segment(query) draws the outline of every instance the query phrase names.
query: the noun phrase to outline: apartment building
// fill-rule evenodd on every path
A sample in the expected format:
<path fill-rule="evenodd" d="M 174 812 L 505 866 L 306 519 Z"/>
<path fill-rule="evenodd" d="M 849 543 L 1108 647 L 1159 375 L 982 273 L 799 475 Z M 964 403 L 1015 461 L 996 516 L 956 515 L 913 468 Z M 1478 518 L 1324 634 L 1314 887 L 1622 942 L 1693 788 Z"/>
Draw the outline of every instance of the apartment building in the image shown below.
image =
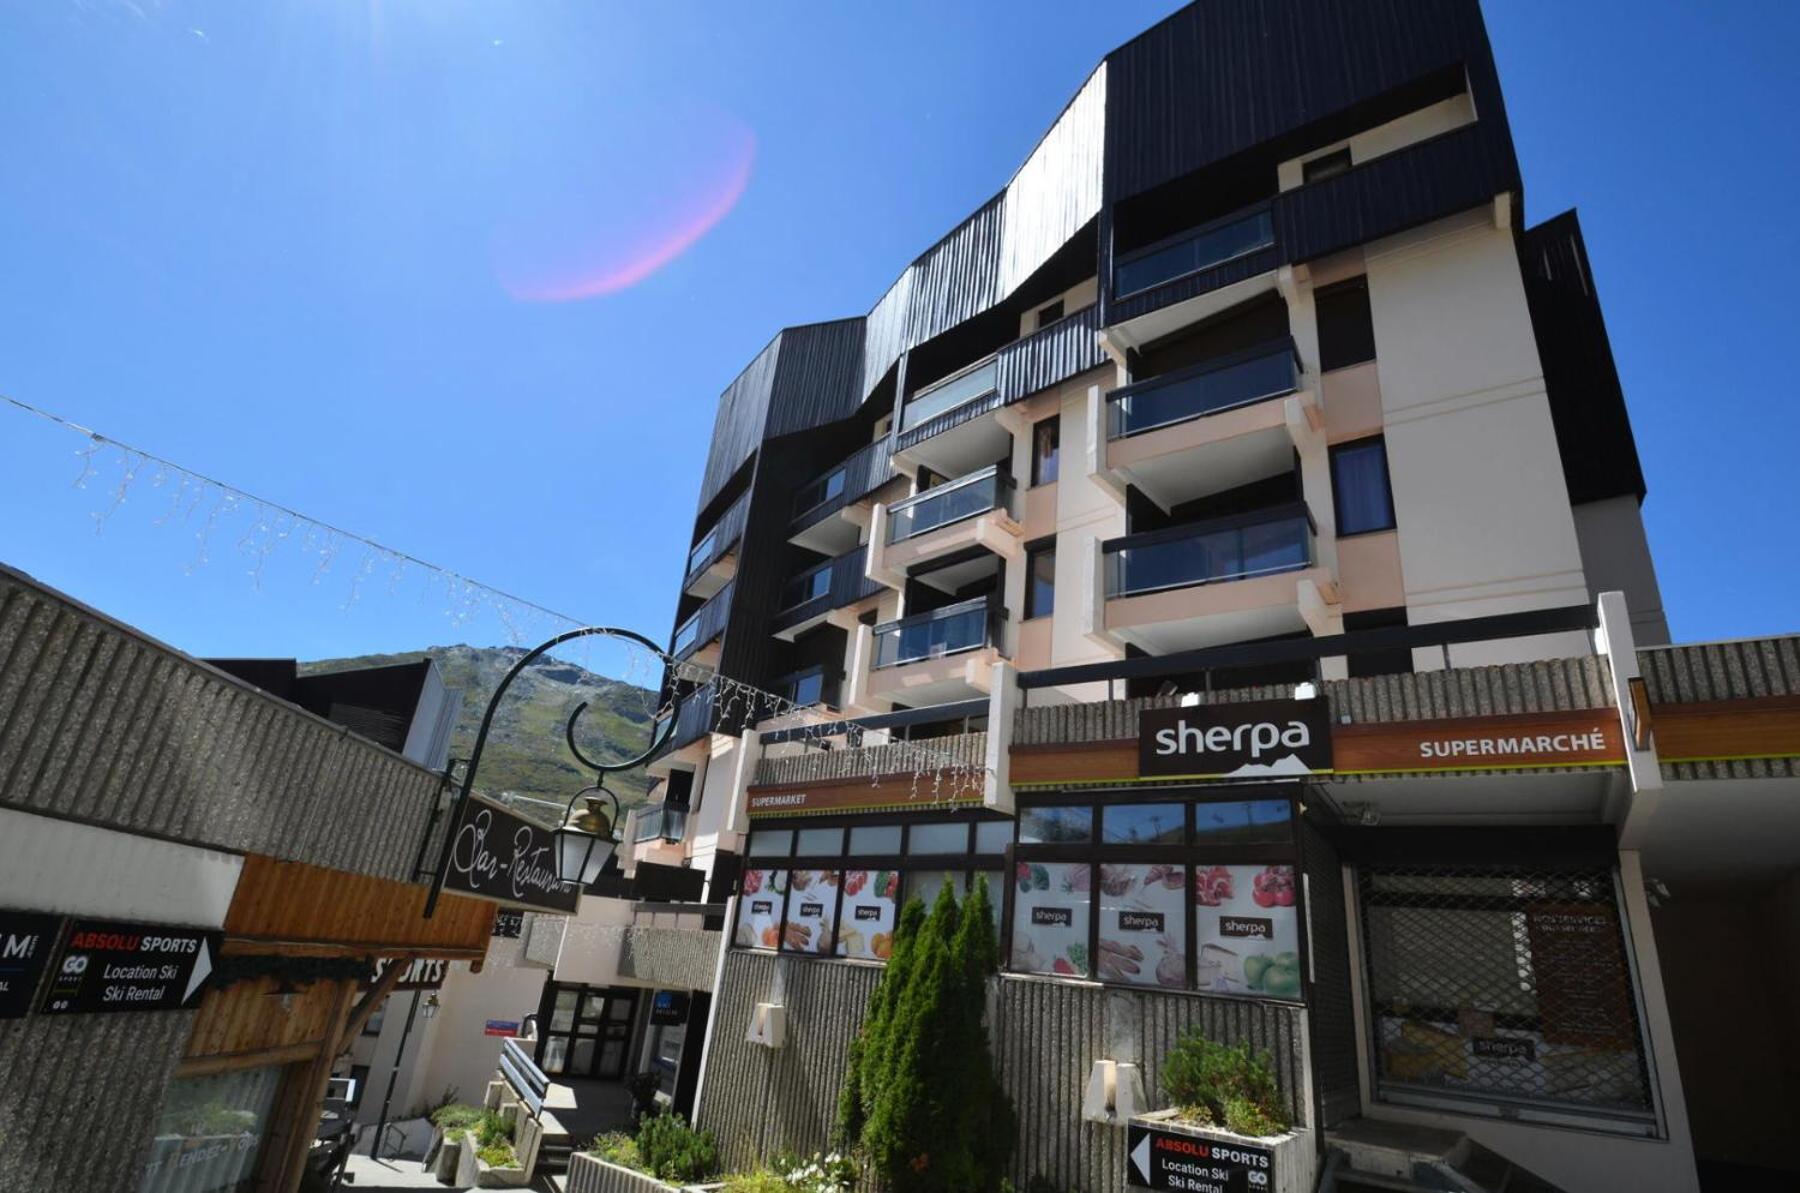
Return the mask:
<path fill-rule="evenodd" d="M 1021 1122 L 1016 1178 L 1090 1190 L 1124 1187 L 1128 1120 L 1157 1101 L 1160 1055 L 1189 1027 L 1270 1049 L 1319 1165 L 1377 1177 L 1688 1190 L 1697 1180 L 1678 1038 L 1658 959 L 1646 867 L 1677 866 L 1698 836 L 1760 857 L 1757 884 L 1792 876 L 1800 840 L 1694 814 L 1703 778 L 1759 801 L 1793 789 L 1800 665 L 1792 640 L 1672 649 L 1639 510 L 1646 489 L 1576 214 L 1531 218 L 1478 4 L 1453 0 L 1360 5 L 1199 0 L 1105 56 L 998 194 L 911 263 L 863 316 L 781 330 L 723 393 L 706 459 L 670 649 L 702 674 L 671 679 L 659 794 L 636 857 L 703 870 L 725 930 L 695 1104 L 733 1164 L 827 1144 L 839 1072 L 904 898 L 989 880 L 1005 961 L 989 1028 Z M 732 680 L 779 694 L 792 708 L 746 698 Z M 1787 908 L 1763 885 L 1730 898 Z M 1705 1096 L 1733 1105 L 1720 1077 Z"/>

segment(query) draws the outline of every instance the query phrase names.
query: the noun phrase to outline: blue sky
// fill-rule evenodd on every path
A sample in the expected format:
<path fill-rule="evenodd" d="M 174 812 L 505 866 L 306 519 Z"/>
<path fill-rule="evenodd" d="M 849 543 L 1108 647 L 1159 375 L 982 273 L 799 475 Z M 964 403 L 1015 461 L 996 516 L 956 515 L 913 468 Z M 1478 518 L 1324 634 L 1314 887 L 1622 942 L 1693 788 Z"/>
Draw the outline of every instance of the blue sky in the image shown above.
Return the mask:
<path fill-rule="evenodd" d="M 1176 6 L 1171 3 L 605 4 L 581 2 L 5 0 L 0 13 L 0 389 L 209 474 L 570 614 L 665 635 L 717 393 L 780 326 L 863 312 L 908 261 L 998 188 L 1102 54 Z M 1487 6 L 1534 221 L 1579 206 L 1651 489 L 1645 513 L 1676 638 L 1698 639 L 1800 630 L 1791 464 L 1800 418 L 1779 346 L 1793 339 L 1796 157 L 1789 120 L 1800 99 L 1789 50 L 1800 37 L 1800 6 L 1508 3 Z M 454 596 L 380 563 L 357 586 L 358 556 L 346 550 L 319 575 L 319 545 L 243 510 L 222 511 L 201 556 L 206 512 L 144 468 L 110 515 L 120 474 L 104 452 L 84 489 L 75 436 L 0 409 L 0 559 L 195 653 L 331 655 L 508 636 L 490 614 L 453 621 Z"/>

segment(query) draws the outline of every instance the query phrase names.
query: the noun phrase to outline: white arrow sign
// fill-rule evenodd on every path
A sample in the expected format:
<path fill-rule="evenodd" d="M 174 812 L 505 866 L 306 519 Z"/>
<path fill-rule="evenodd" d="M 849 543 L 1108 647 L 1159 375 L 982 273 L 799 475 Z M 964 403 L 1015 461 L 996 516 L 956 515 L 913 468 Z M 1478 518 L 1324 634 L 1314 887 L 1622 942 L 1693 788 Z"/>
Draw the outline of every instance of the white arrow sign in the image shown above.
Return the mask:
<path fill-rule="evenodd" d="M 1130 1160 L 1138 1172 L 1140 1182 L 1148 1187 L 1151 1182 L 1150 1152 L 1151 1148 L 1151 1134 L 1146 1131 L 1135 1148 L 1130 1152 Z"/>
<path fill-rule="evenodd" d="M 199 952 L 181 1002 L 184 1007 L 197 990 L 205 981 L 211 972 L 210 951 L 206 940 L 202 939 L 199 946 Z"/>

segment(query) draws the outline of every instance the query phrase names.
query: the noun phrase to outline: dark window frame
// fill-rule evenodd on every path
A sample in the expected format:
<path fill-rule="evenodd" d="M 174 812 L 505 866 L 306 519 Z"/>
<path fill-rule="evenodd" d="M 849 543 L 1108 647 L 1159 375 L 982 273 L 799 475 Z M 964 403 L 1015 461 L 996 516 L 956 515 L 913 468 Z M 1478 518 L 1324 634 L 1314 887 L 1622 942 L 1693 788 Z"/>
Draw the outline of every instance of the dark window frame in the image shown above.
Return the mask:
<path fill-rule="evenodd" d="M 1056 546 L 1055 539 L 1051 538 L 1039 543 L 1027 546 L 1025 556 L 1025 587 L 1023 603 L 1023 621 L 1053 616 L 1055 605 L 1055 566 Z M 1047 607 L 1040 608 L 1037 599 L 1038 586 L 1035 571 L 1036 560 L 1048 555 L 1050 562 Z"/>
<path fill-rule="evenodd" d="M 1335 534 L 1338 539 L 1358 537 L 1362 535 L 1388 532 L 1397 529 L 1397 513 L 1391 486 L 1391 474 L 1385 449 L 1385 434 L 1377 434 L 1330 445 L 1329 458 L 1334 514 L 1336 522 Z M 1353 530 L 1346 530 L 1344 507 L 1339 479 L 1338 462 L 1341 456 L 1351 451 L 1366 449 L 1372 446 L 1379 446 L 1382 469 L 1383 494 L 1386 502 L 1387 517 L 1385 525 L 1365 527 Z"/>
<path fill-rule="evenodd" d="M 1316 288 L 1313 295 L 1315 327 L 1317 331 L 1320 373 L 1327 373 L 1377 360 L 1378 354 L 1372 323 L 1372 310 L 1366 274 Z M 1346 296 L 1361 295 L 1360 300 L 1350 298 L 1345 306 Z"/>
<path fill-rule="evenodd" d="M 1034 488 L 1044 485 L 1057 483 L 1060 475 L 1060 412 L 1032 424 L 1031 433 L 1031 454 L 1030 487 Z M 1051 451 L 1047 456 L 1041 449 L 1045 431 L 1049 432 L 1048 437 L 1051 441 Z M 1046 480 L 1044 474 L 1047 461 L 1051 475 Z"/>
<path fill-rule="evenodd" d="M 1338 149 L 1302 161 L 1302 185 L 1311 185 L 1349 172 L 1355 164 L 1350 146 L 1346 144 Z"/>

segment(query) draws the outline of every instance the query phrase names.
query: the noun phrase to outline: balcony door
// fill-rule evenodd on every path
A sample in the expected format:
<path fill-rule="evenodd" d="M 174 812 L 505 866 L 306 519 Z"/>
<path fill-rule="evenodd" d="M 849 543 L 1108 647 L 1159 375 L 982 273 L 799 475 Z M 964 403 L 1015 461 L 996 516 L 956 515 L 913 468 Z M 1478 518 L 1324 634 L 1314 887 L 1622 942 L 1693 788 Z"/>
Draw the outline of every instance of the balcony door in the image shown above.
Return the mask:
<path fill-rule="evenodd" d="M 548 1076 L 591 1079 L 617 1079 L 622 1078 L 629 1050 L 637 1000 L 637 991 L 551 983 L 546 990 L 538 1063 Z"/>

